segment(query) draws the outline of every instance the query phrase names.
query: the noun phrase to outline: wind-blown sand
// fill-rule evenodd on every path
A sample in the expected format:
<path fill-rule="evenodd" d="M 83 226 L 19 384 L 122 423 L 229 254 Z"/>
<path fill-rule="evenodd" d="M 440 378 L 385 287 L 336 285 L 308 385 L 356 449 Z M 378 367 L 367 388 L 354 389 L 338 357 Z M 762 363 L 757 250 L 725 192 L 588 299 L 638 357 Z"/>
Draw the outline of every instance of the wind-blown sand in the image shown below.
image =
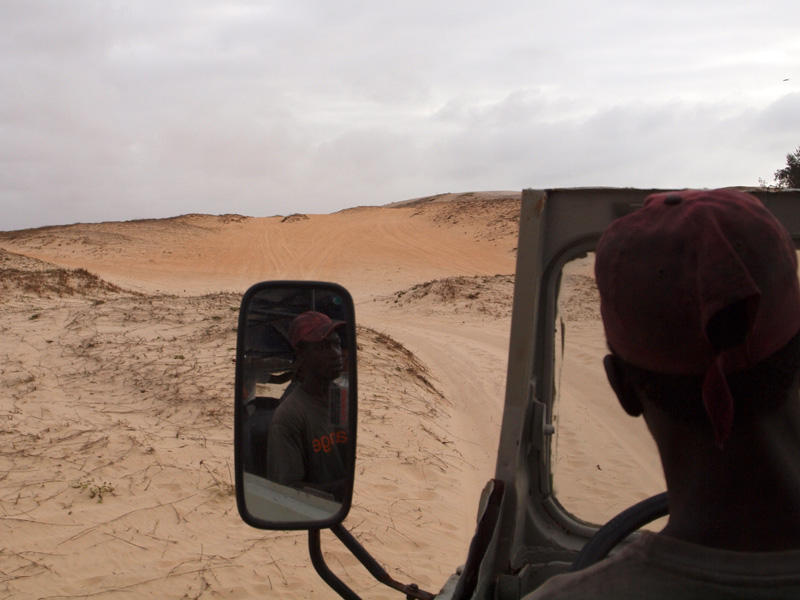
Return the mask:
<path fill-rule="evenodd" d="M 254 282 L 270 279 L 313 279 L 339 282 L 353 293 L 358 321 L 360 403 L 356 489 L 346 526 L 395 578 L 435 592 L 465 558 L 481 488 L 493 474 L 504 393 L 519 204 L 517 192 L 443 195 L 384 207 L 355 208 L 332 214 L 260 218 L 190 215 L 170 219 L 77 225 L 0 233 L 0 538 L 0 598 L 336 598 L 309 565 L 306 532 L 269 532 L 249 528 L 238 519 L 233 488 L 232 418 L 236 320 L 240 295 Z M 563 391 L 571 401 L 560 413 L 556 482 L 563 504 L 585 519 L 602 521 L 636 500 L 663 489 L 663 478 L 643 429 L 620 441 L 633 424 L 611 401 L 598 364 L 604 345 L 592 293 L 591 266 L 579 263 L 565 280 L 567 351 L 561 376 L 577 383 Z M 375 582 L 334 537 L 323 532 L 323 550 L 332 569 L 364 598 L 400 598 L 400 594 Z"/>

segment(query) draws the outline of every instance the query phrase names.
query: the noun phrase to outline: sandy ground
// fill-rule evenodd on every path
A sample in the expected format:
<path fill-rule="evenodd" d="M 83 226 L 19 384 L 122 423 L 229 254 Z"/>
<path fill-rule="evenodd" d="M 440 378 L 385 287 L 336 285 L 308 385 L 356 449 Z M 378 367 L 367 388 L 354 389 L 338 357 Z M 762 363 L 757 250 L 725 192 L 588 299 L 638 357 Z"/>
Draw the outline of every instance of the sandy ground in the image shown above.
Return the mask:
<path fill-rule="evenodd" d="M 238 519 L 233 488 L 232 414 L 236 319 L 240 294 L 254 282 L 269 279 L 314 279 L 340 282 L 354 294 L 359 330 L 359 443 L 354 506 L 345 524 L 395 578 L 435 592 L 466 556 L 480 490 L 493 473 L 504 392 L 519 201 L 517 193 L 479 193 L 435 197 L 384 207 L 356 208 L 329 215 L 292 215 L 267 218 L 191 215 L 164 220 L 72 225 L 0 234 L 0 598 L 336 598 L 309 565 L 305 532 L 268 532 L 249 528 Z M 574 264 L 564 280 L 565 351 L 555 482 L 562 503 L 581 518 L 601 522 L 632 502 L 664 488 L 650 439 L 614 406 L 599 369 L 603 347 L 589 262 Z M 333 536 L 322 534 L 328 565 L 365 598 L 397 598 L 401 595 L 375 582 Z"/>

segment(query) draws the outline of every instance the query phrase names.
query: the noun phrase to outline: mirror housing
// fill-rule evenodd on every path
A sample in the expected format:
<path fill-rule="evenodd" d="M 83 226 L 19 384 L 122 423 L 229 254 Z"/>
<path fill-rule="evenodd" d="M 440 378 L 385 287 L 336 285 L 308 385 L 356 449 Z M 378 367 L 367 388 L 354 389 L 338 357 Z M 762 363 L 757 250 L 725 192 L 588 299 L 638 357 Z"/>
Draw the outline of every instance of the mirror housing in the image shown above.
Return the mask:
<path fill-rule="evenodd" d="M 235 376 L 234 437 L 236 495 L 240 517 L 255 528 L 281 530 L 329 528 L 342 522 L 350 510 L 355 466 L 357 406 L 356 349 L 354 304 L 348 290 L 335 283 L 299 281 L 268 281 L 253 285 L 243 296 L 239 312 Z"/>

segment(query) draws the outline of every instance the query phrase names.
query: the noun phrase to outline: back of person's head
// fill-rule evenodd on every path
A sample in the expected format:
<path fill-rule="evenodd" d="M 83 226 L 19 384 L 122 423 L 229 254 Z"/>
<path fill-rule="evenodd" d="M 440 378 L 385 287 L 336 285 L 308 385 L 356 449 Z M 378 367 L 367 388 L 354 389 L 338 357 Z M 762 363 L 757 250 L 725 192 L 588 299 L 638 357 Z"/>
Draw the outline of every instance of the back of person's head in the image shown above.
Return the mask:
<path fill-rule="evenodd" d="M 795 247 L 788 233 L 756 197 L 736 190 L 689 190 L 649 195 L 642 208 L 613 222 L 603 235 L 597 247 L 595 272 L 601 299 L 601 311 L 608 344 L 629 381 L 643 389 L 649 399 L 674 417 L 708 424 L 718 445 L 725 444 L 737 420 L 781 402 L 796 385 L 800 364 L 800 294 Z"/>

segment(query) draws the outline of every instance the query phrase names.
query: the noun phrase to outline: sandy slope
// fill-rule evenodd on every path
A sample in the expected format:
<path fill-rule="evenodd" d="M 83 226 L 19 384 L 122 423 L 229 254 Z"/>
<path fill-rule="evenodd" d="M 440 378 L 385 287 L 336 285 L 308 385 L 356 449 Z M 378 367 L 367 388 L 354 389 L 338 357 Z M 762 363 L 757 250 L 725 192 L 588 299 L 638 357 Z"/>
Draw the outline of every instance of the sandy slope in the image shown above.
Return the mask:
<path fill-rule="evenodd" d="M 333 214 L 264 218 L 190 215 L 167 220 L 79 225 L 0 233 L 0 385 L 0 597 L 45 598 L 280 598 L 335 597 L 310 569 L 303 532 L 261 532 L 239 522 L 232 486 L 232 401 L 236 314 L 240 293 L 256 280 L 302 278 L 339 281 L 353 292 L 359 324 L 359 447 L 354 507 L 345 524 L 395 578 L 435 591 L 465 557 L 481 486 L 492 476 L 503 397 L 519 200 L 517 193 L 444 195 L 380 208 L 357 208 Z M 620 413 L 606 410 L 597 358 L 603 344 L 591 303 L 591 281 L 572 279 L 568 292 L 574 296 L 565 309 L 573 352 L 568 352 L 564 372 L 577 374 L 561 416 L 557 479 L 564 503 L 581 516 L 602 520 L 624 505 L 664 486 L 643 431 L 619 441 L 630 425 Z M 322 536 L 328 564 L 366 598 L 399 598 L 398 594 L 375 583 L 336 540 Z"/>

